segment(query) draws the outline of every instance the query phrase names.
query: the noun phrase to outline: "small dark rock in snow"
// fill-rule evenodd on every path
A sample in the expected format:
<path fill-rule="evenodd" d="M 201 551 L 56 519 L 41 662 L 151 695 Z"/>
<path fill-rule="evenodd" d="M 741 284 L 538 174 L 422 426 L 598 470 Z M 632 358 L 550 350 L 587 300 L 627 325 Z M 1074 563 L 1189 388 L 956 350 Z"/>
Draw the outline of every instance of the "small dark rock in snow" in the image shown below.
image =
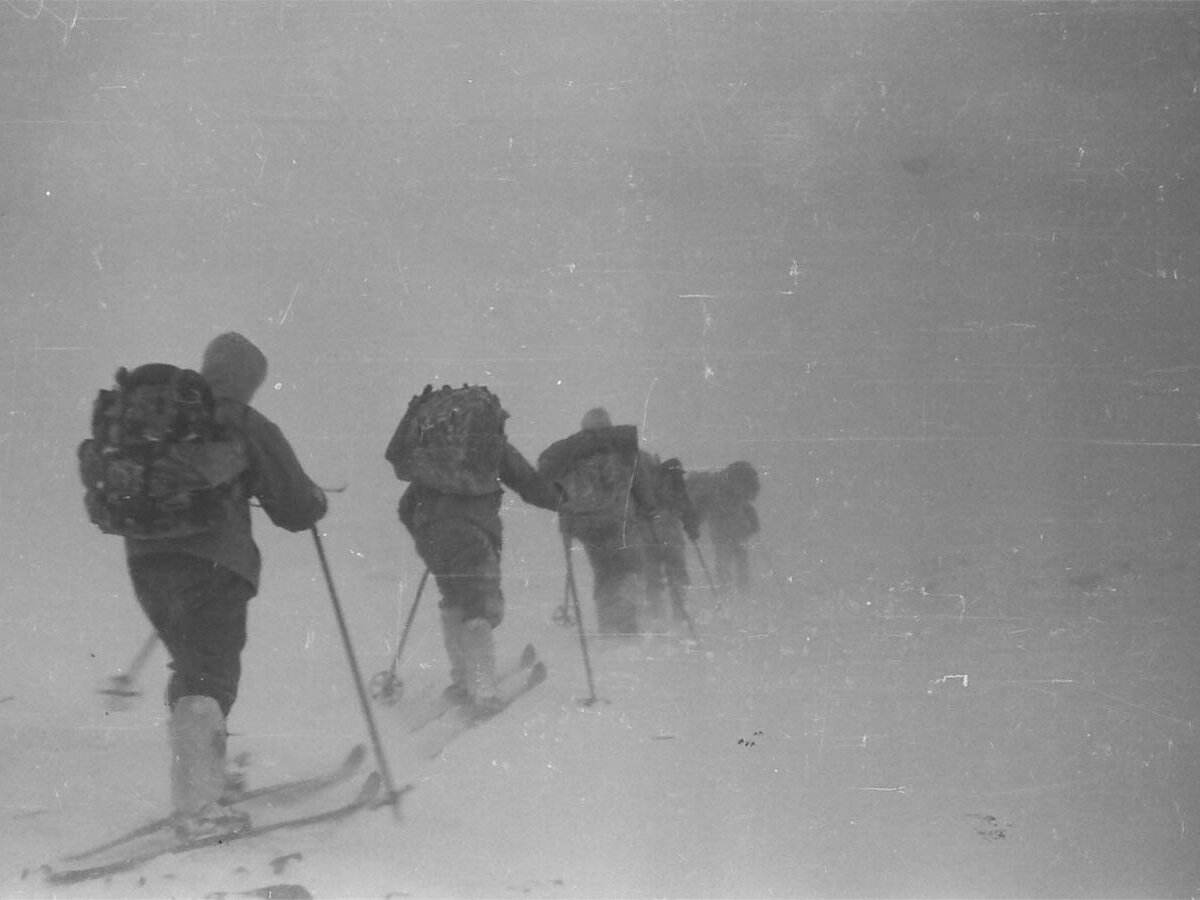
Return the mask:
<path fill-rule="evenodd" d="M 1007 830 L 1012 826 L 1002 822 L 995 816 L 988 814 L 968 813 L 968 817 L 975 819 L 979 823 L 975 832 L 982 837 L 989 840 L 1004 840 L 1007 836 Z"/>
<path fill-rule="evenodd" d="M 289 862 L 301 860 L 303 857 L 301 853 L 295 852 L 277 857 L 270 862 L 272 870 L 275 874 L 279 874 L 283 872 Z"/>

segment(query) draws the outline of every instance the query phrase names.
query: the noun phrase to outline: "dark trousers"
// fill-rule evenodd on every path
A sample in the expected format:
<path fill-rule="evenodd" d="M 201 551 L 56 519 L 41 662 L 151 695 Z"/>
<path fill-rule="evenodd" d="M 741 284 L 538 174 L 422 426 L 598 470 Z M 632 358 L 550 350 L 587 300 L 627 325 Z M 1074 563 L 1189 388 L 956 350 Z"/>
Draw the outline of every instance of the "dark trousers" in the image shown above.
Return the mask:
<path fill-rule="evenodd" d="M 747 546 L 740 541 L 730 540 L 719 541 L 715 536 L 713 540 L 715 577 L 718 585 L 725 588 L 734 587 L 742 591 L 748 591 L 750 587 L 749 555 Z"/>
<path fill-rule="evenodd" d="M 656 524 L 656 532 L 646 548 L 646 588 L 647 600 L 653 610 L 658 610 L 662 600 L 663 587 L 668 589 L 672 602 L 676 609 L 682 608 L 684 601 L 684 590 L 690 583 L 687 567 L 683 527 L 677 520 L 665 519 Z"/>
<path fill-rule="evenodd" d="M 461 610 L 463 622 L 478 618 L 486 619 L 494 628 L 500 626 L 504 613 L 504 598 L 502 593 L 499 551 L 491 537 L 481 528 L 466 519 L 450 518 L 428 524 L 413 535 L 418 554 L 434 576 L 442 596 L 441 607 Z"/>
<path fill-rule="evenodd" d="M 645 561 L 644 535 L 636 524 L 620 520 L 575 518 L 561 522 L 564 532 L 577 539 L 584 545 L 593 573 L 593 592 L 599 631 L 608 634 L 629 634 L 638 631 L 637 612 L 637 595 Z"/>
<path fill-rule="evenodd" d="M 252 584 L 233 572 L 204 559 L 180 553 L 164 553 L 140 557 L 130 561 L 129 570 L 137 599 L 170 655 L 172 672 L 167 689 L 167 705 L 172 708 L 182 696 L 209 696 L 216 700 L 227 717 L 236 699 L 241 670 L 240 655 L 245 645 L 248 602 L 256 592 Z"/>

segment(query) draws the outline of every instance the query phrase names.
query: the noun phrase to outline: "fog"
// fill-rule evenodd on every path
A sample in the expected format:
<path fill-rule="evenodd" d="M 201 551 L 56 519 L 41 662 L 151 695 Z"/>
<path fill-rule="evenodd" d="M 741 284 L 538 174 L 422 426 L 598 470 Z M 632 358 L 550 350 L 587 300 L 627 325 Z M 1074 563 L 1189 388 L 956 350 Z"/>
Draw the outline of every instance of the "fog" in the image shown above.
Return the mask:
<path fill-rule="evenodd" d="M 212 336 L 237 329 L 265 350 L 271 370 L 255 405 L 286 432 L 311 476 L 340 492 L 324 527 L 341 578 L 415 579 L 421 571 L 393 513 L 400 491 L 382 452 L 410 397 L 428 383 L 487 383 L 505 402 L 510 440 L 531 460 L 597 404 L 638 429 L 645 447 L 700 469 L 748 458 L 762 472 L 760 570 L 799 607 L 833 597 L 859 610 L 969 558 L 990 599 L 1000 591 L 983 558 L 1058 560 L 1063 578 L 1142 565 L 1151 546 L 1178 560 L 1171 628 L 1195 628 L 1192 558 L 1200 531 L 1194 457 L 1200 412 L 1195 299 L 1200 258 L 1200 13 L 1193 4 L 911 3 L 158 3 L 10 0 L 0 6 L 0 355 L 5 415 L 0 427 L 0 569 L 4 575 L 1 695 L 32 698 L 46 716 L 67 693 L 123 663 L 144 634 L 117 543 L 87 523 L 75 458 L 95 395 L 118 367 L 158 361 L 195 366 Z M 544 580 L 543 607 L 561 590 L 561 547 L 545 515 L 506 504 L 508 602 Z M 387 654 L 396 590 L 385 583 L 378 598 L 347 597 L 365 653 Z M 257 533 L 271 571 L 318 575 L 309 545 L 259 524 Z M 1196 764 L 1189 688 L 1174 694 L 1189 765 Z"/>
<path fill-rule="evenodd" d="M 528 455 L 572 429 L 592 404 L 641 427 L 645 442 L 696 467 L 753 457 L 772 479 L 767 515 L 797 514 L 832 442 L 923 443 L 922 454 L 991 468 L 997 439 L 1015 442 L 1006 456 L 1043 473 L 1071 451 L 1050 441 L 1191 441 L 1195 422 L 1184 370 L 1192 358 L 1198 21 L 1188 5 L 916 4 L 95 4 L 11 2 L 3 9 L 4 296 L 8 409 L 3 490 L 8 553 L 61 530 L 77 489 L 72 454 L 93 395 L 118 366 L 154 359 L 190 365 L 219 330 L 238 329 L 262 344 L 273 365 L 260 405 L 290 432 L 321 481 L 354 483 L 347 505 L 393 489 L 380 451 L 408 398 L 429 381 L 489 383 L 511 409 L 514 440 Z"/>

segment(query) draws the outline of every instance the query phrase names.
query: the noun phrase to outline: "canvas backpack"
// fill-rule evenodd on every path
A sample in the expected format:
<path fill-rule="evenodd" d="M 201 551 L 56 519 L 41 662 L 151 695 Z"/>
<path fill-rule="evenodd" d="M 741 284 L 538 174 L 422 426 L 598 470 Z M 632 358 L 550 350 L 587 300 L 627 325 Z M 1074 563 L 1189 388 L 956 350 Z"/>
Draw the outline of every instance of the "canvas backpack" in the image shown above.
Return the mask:
<path fill-rule="evenodd" d="M 751 463 L 744 461 L 737 461 L 727 466 L 721 473 L 721 477 L 729 490 L 742 501 L 752 502 L 756 499 L 760 489 L 760 482 L 757 470 Z"/>
<path fill-rule="evenodd" d="M 446 385 L 437 390 L 428 384 L 421 394 L 413 397 L 387 449 L 386 456 L 399 479 L 452 494 L 479 495 L 496 492 L 506 444 L 504 423 L 508 416 L 497 397 L 486 387 L 464 384 L 457 388 Z"/>
<path fill-rule="evenodd" d="M 166 364 L 148 364 L 131 371 L 118 369 L 113 389 L 100 390 L 93 407 L 91 436 L 80 444 L 78 455 L 88 517 L 104 533 L 139 539 L 181 538 L 205 532 L 223 518 L 225 504 L 242 489 L 242 476 L 249 466 L 244 444 L 215 419 L 215 398 L 200 373 Z"/>
<path fill-rule="evenodd" d="M 559 511 L 567 515 L 599 518 L 622 519 L 631 513 L 631 491 L 638 454 L 636 426 L 626 425 L 591 431 L 582 431 L 547 448 L 539 458 L 539 469 L 545 476 L 561 485 L 567 495 Z"/>

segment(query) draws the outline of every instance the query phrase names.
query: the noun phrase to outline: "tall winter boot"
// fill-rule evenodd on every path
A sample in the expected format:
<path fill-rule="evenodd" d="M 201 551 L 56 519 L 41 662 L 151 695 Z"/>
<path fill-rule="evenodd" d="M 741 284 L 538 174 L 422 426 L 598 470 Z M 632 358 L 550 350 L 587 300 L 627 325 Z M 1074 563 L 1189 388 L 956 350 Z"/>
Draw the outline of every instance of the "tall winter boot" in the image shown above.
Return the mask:
<path fill-rule="evenodd" d="M 491 624 L 483 618 L 473 618 L 462 625 L 462 645 L 470 700 L 482 712 L 495 711 L 499 705 L 496 680 L 494 643 Z"/>
<path fill-rule="evenodd" d="M 185 840 L 222 832 L 242 830 L 250 826 L 246 813 L 221 806 L 220 800 L 226 786 L 225 760 L 226 742 L 225 719 L 217 701 L 211 697 L 193 695 L 178 698 L 171 713 L 169 727 L 172 761 L 171 777 L 172 799 L 178 836 Z"/>
<path fill-rule="evenodd" d="M 450 665 L 450 685 L 443 691 L 446 697 L 456 703 L 464 703 L 470 701 L 470 691 L 468 686 L 467 667 L 463 644 L 464 623 L 461 610 L 454 607 L 444 607 L 440 609 L 444 642 Z"/>

